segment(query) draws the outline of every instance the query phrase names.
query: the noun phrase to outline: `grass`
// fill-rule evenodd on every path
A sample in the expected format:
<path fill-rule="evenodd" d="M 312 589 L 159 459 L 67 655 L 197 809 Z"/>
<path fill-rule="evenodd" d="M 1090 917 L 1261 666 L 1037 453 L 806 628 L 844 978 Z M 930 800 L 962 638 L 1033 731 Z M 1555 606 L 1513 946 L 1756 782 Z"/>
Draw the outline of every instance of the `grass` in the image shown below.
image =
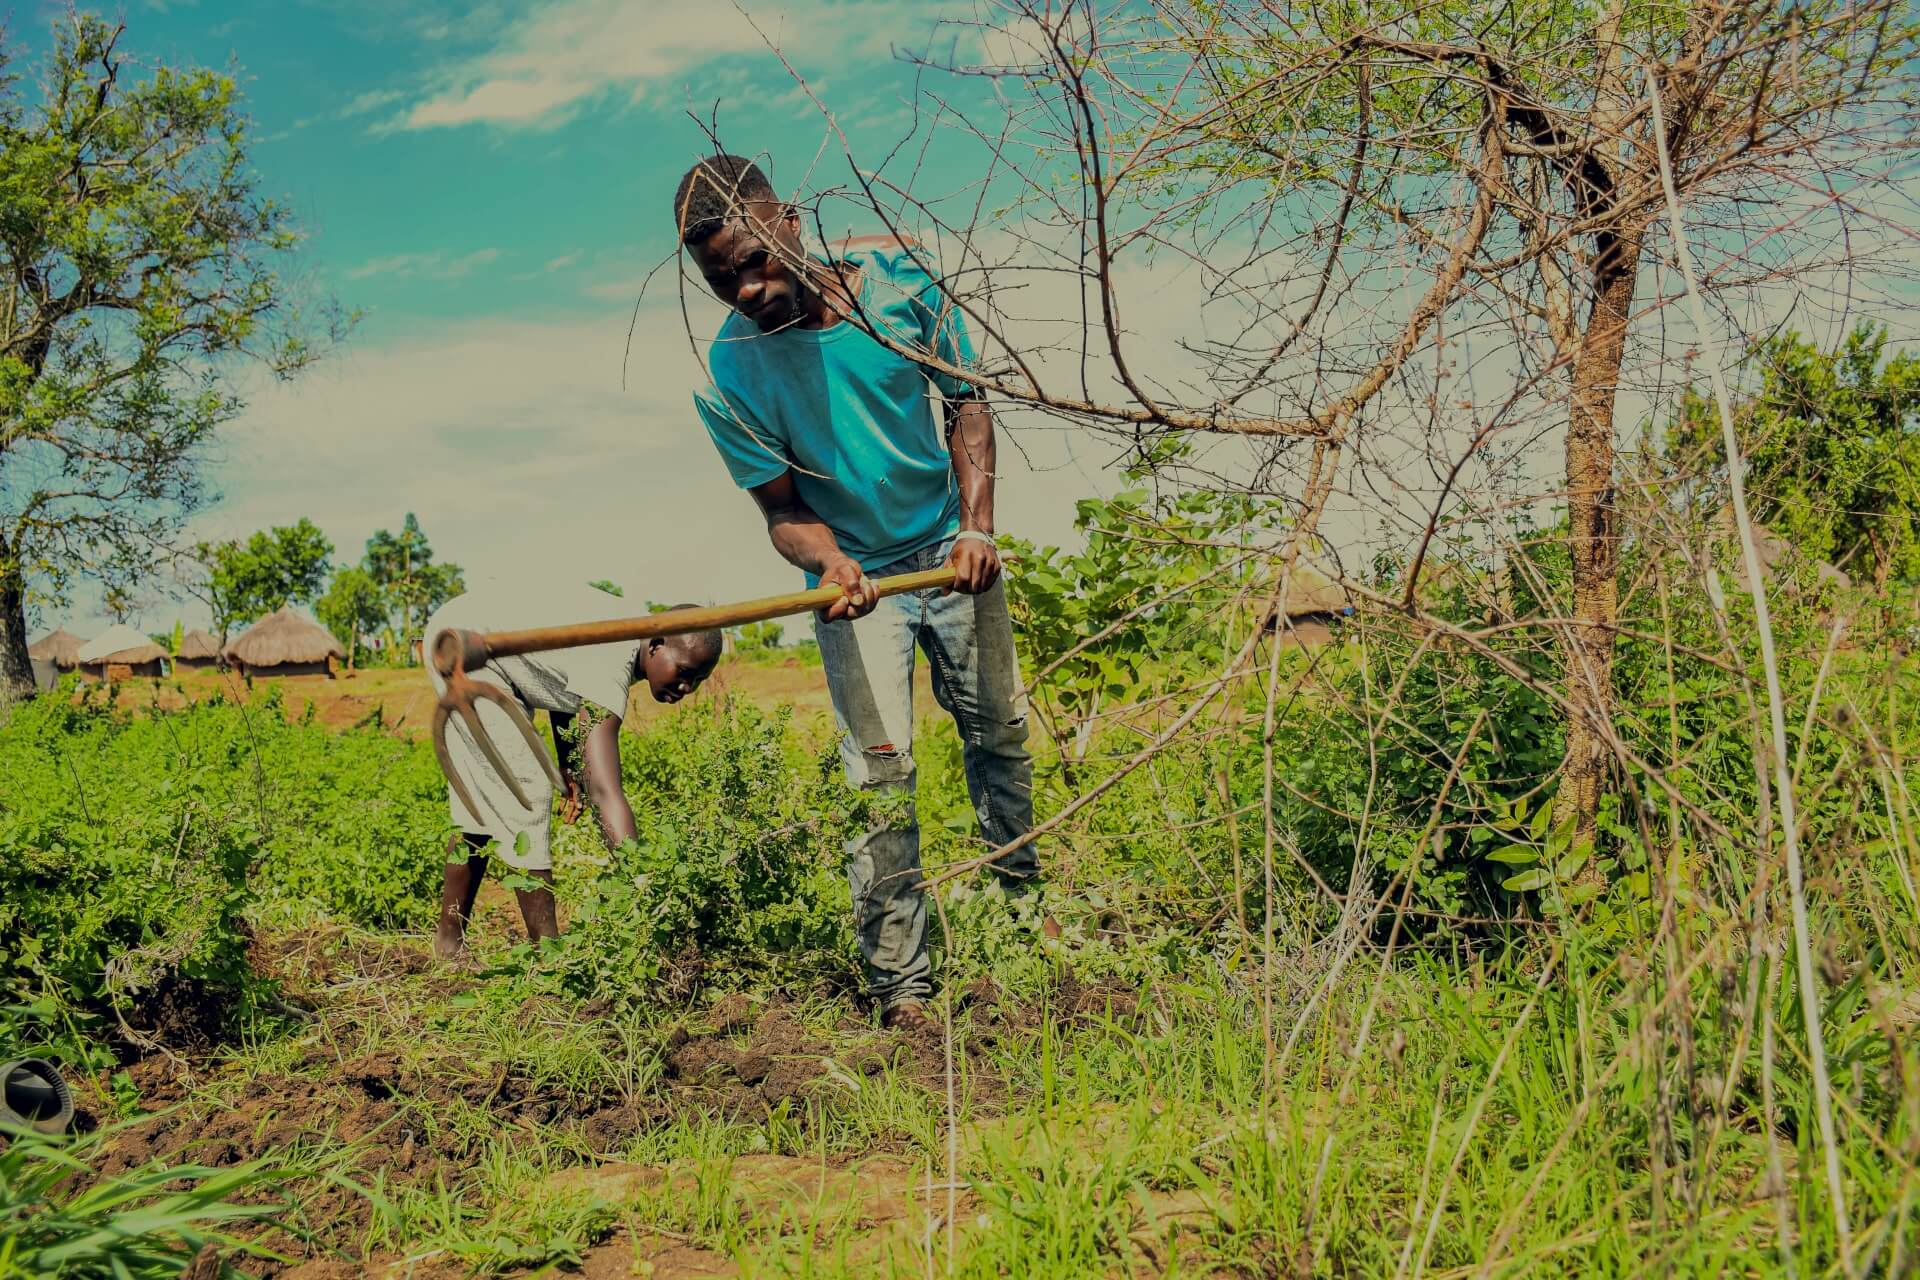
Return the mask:
<path fill-rule="evenodd" d="M 477 972 L 451 975 L 427 963 L 424 934 L 330 919 L 295 892 L 254 903 L 255 951 L 276 957 L 277 1000 L 244 1008 L 239 1038 L 196 1065 L 190 1089 L 152 1058 L 117 1087 L 105 1066 L 92 1079 L 95 1111 L 171 1128 L 165 1160 L 288 1170 L 270 1189 L 318 1242 L 271 1236 L 274 1246 L 428 1275 L 509 1274 L 586 1265 L 640 1274 L 841 1277 L 1752 1275 L 1841 1273 L 1789 941 L 1769 907 L 1779 873 L 1749 846 L 1692 830 L 1671 849 L 1672 912 L 1635 900 L 1578 922 L 1537 912 L 1509 931 L 1343 923 L 1298 876 L 1277 885 L 1271 952 L 1257 893 L 1232 906 L 1203 885 L 1260 879 L 1263 829 L 1256 813 L 1226 834 L 1207 806 L 1246 807 L 1210 746 L 1164 758 L 1048 845 L 1060 939 L 1036 936 L 1034 913 L 964 880 L 943 889 L 938 970 L 954 1065 L 950 1105 L 944 1043 L 886 1050 L 849 994 L 848 958 L 778 967 L 718 956 L 697 982 L 648 984 L 625 1000 L 571 996 L 552 958 L 516 945 L 509 896 L 490 885 L 474 930 Z M 1910 1268 L 1920 1114 L 1915 1108 L 1912 734 L 1885 688 L 1840 670 L 1828 696 L 1888 708 L 1877 758 L 1836 732 L 1808 767 L 1812 913 L 1857 1275 Z M 952 730 L 929 727 L 919 739 L 928 859 L 954 862 L 970 853 Z M 1689 767 L 1721 771 L 1701 793 L 1727 821 L 1751 772 L 1738 732 L 1718 728 Z M 646 768 L 687 747 L 672 723 L 646 731 Z M 604 862 L 562 869 L 562 896 L 577 902 Z M 684 819 L 711 836 L 730 814 L 692 806 Z M 296 746 L 309 753 L 342 740 L 312 730 Z M 1429 830 L 1431 803 L 1407 811 L 1411 831 Z M 1860 776 L 1874 784 L 1843 805 L 1832 798 Z M 724 840 L 706 841 L 701 857 L 738 856 Z M 801 1085 L 774 1087 L 788 1067 L 808 1069 Z M 721 1014 L 739 996 L 765 1012 Z"/>
<path fill-rule="evenodd" d="M 405 1081 L 512 1079 L 518 1094 L 561 1104 L 547 1120 L 501 1114 L 493 1099 L 394 1096 L 395 1124 L 455 1158 L 422 1180 L 380 1174 L 364 1182 L 373 1210 L 347 1252 L 443 1261 L 482 1274 L 577 1262 L 593 1251 L 658 1245 L 733 1260 L 747 1276 L 922 1276 L 929 1242 L 942 1272 L 951 1232 L 956 1276 L 1469 1274 L 1481 1260 L 1498 1259 L 1495 1275 L 1538 1270 L 1587 1275 L 1768 1273 L 1777 1264 L 1765 1136 L 1739 1124 L 1718 1133 L 1709 1210 L 1690 1216 L 1674 1196 L 1656 1220 L 1642 1133 L 1621 1122 L 1646 1106 L 1649 1077 L 1589 1060 L 1595 1019 L 1619 1018 L 1608 1038 L 1630 1045 L 1638 1029 L 1589 987 L 1541 985 L 1537 964 L 1488 965 L 1476 981 L 1438 957 L 1413 956 L 1404 966 L 1353 977 L 1325 999 L 1265 1108 L 1258 1101 L 1267 1056 L 1258 1003 L 1231 974 L 1163 975 L 1139 995 L 1116 987 L 1104 1002 L 1051 1003 L 1041 976 L 1039 1005 L 953 1015 L 964 1071 L 957 1094 L 957 1221 L 945 1222 L 947 1118 L 941 1094 L 908 1066 L 832 1078 L 806 1102 L 732 1116 L 686 1108 L 606 1150 L 585 1145 L 570 1117 L 595 1100 L 643 1099 L 660 1091 L 664 1044 L 700 1010 L 592 1019 L 500 980 L 453 992 L 433 973 L 394 977 L 370 998 L 327 1007 L 302 1035 L 238 1050 L 190 1107 L 211 1108 L 291 1069 L 326 1074 L 299 1050 L 332 1040 L 343 1055 L 397 1054 Z M 830 998 L 801 1007 L 801 1019 L 843 1048 L 868 1034 L 835 1028 L 847 1009 Z M 1891 1194 L 1895 1177 L 1862 1142 L 1847 1151 L 1860 1184 Z M 1287 1008 L 1298 1010 L 1321 973 L 1305 955 L 1289 961 Z M 309 1151 L 295 1197 L 327 1184 L 328 1161 Z M 1791 1207 L 1807 1236 L 1819 1233 L 1819 1198 L 1801 1193 Z M 1371 1051 L 1354 1042 L 1368 1005 L 1376 1008 Z M 1805 1133 L 1780 1154 L 1791 1165 L 1813 1158 Z M 338 1148 L 328 1177 L 350 1177 L 354 1151 Z M 1071 949 L 1029 959 L 1037 971 L 1073 960 Z M 1578 1159 L 1542 1159 L 1569 1143 Z"/>

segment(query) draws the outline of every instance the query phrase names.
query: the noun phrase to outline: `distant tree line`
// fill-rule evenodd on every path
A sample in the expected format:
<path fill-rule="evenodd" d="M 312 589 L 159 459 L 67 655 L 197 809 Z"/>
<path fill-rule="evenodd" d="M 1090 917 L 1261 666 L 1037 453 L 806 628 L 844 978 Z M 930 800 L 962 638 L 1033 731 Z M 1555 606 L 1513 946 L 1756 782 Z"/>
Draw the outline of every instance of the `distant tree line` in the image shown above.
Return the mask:
<path fill-rule="evenodd" d="M 364 665 L 363 655 L 376 649 L 388 664 L 411 664 L 414 644 L 432 611 L 466 589 L 460 565 L 435 560 L 431 544 L 414 514 L 408 512 L 398 533 L 381 528 L 369 538 L 358 564 L 333 565 L 334 546 L 308 518 L 256 532 L 247 539 L 197 543 L 187 590 L 208 607 L 222 646 L 233 631 L 290 604 L 307 604 L 347 650 L 349 665 Z"/>

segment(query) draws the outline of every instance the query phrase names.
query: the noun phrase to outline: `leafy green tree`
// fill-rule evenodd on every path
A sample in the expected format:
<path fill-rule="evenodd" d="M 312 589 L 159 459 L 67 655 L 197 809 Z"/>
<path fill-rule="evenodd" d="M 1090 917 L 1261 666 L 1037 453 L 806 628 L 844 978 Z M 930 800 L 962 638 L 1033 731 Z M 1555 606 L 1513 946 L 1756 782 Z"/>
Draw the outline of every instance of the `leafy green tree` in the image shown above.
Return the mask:
<path fill-rule="evenodd" d="M 618 584 L 606 579 L 598 579 L 588 582 L 589 586 L 618 598 L 624 597 L 624 589 Z"/>
<path fill-rule="evenodd" d="M 384 626 L 389 615 L 388 602 L 380 586 L 363 566 L 344 566 L 337 571 L 327 591 L 315 604 L 315 612 L 320 621 L 347 647 L 349 668 L 357 665 L 357 649 L 361 637 L 374 633 Z"/>
<path fill-rule="evenodd" d="M 0 685 L 31 687 L 25 620 L 29 603 L 64 603 L 74 580 L 91 575 L 110 587 L 134 582 L 164 558 L 187 517 L 202 503 L 205 449 L 218 427 L 244 407 L 225 375 L 237 358 L 252 357 L 284 377 L 310 363 L 346 326 L 337 314 L 315 327 L 298 309 L 278 269 L 298 240 L 287 209 L 261 194 L 248 158 L 252 129 L 230 74 L 162 66 L 138 79 L 117 49 L 123 29 L 78 13 L 61 22 L 29 93 L 6 73 L 0 48 Z"/>
<path fill-rule="evenodd" d="M 768 620 L 743 625 L 734 630 L 734 639 L 737 650 L 743 654 L 770 651 L 779 647 L 784 629 L 780 622 Z"/>
<path fill-rule="evenodd" d="M 102 600 L 102 610 L 116 623 L 128 623 L 139 611 L 139 604 L 130 585 L 122 584 L 110 584 L 105 589 Z"/>
<path fill-rule="evenodd" d="M 1759 388 L 1739 406 L 1736 426 L 1749 460 L 1747 487 L 1757 518 L 1804 553 L 1865 577 L 1883 592 L 1891 581 L 1920 581 L 1920 357 L 1905 351 L 1886 357 L 1886 328 L 1862 323 L 1829 353 L 1793 332 L 1757 344 L 1751 356 L 1759 371 Z M 1668 453 L 1681 462 L 1704 456 L 1712 461 L 1711 482 L 1725 483 L 1725 459 L 1719 422 L 1711 399 L 1689 392 L 1668 432 Z"/>
<path fill-rule="evenodd" d="M 310 520 L 303 517 L 294 524 L 255 532 L 244 544 L 236 541 L 200 545 L 196 552 L 205 577 L 195 592 L 208 604 L 223 644 L 231 629 L 291 604 L 309 602 L 318 596 L 329 572 L 332 544 Z"/>
<path fill-rule="evenodd" d="M 432 611 L 465 590 L 463 572 L 457 564 L 434 562 L 432 548 L 414 513 L 408 512 L 398 535 L 382 528 L 368 540 L 362 566 L 378 585 L 386 599 L 403 652 L 411 653 L 411 644 Z"/>

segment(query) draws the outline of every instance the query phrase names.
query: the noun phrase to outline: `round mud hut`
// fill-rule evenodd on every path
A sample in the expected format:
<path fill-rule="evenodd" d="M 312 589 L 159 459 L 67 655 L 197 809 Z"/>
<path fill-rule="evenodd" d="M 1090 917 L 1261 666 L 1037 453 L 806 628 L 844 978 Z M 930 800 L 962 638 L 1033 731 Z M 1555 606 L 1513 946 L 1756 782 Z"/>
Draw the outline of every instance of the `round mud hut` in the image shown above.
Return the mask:
<path fill-rule="evenodd" d="M 63 629 L 59 628 L 29 646 L 29 656 L 36 688 L 44 690 L 54 687 L 61 672 L 74 670 L 79 664 L 79 652 L 87 641 Z"/>
<path fill-rule="evenodd" d="M 271 676 L 334 675 L 336 663 L 345 656 L 334 635 L 288 606 L 263 619 L 227 645 L 223 655 L 227 662 L 248 676 Z"/>
<path fill-rule="evenodd" d="M 79 665 L 79 653 L 88 642 L 60 627 L 29 646 L 29 655 L 31 659 L 51 661 L 59 670 L 72 670 Z"/>
<path fill-rule="evenodd" d="M 1277 609 L 1269 610 L 1264 621 L 1265 631 L 1282 635 L 1282 644 L 1293 643 L 1309 648 L 1333 640 L 1338 621 L 1352 614 L 1353 606 L 1346 590 L 1325 567 L 1303 557 L 1296 560 L 1288 579 L 1287 596 Z"/>
<path fill-rule="evenodd" d="M 111 681 L 141 677 L 160 677 L 166 674 L 167 653 L 148 636 L 124 624 L 117 624 L 79 649 L 78 662 L 83 674 L 90 679 Z"/>
<path fill-rule="evenodd" d="M 195 629 L 185 635 L 182 639 L 179 651 L 174 657 L 175 669 L 203 669 L 215 667 L 221 663 L 218 641 L 204 629 Z"/>

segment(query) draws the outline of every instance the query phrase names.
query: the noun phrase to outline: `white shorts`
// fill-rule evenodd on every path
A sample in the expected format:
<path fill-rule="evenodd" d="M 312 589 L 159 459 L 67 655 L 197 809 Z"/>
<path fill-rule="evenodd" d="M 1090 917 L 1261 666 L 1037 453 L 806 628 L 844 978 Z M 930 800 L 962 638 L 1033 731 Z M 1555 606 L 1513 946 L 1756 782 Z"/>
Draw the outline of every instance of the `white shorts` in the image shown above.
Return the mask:
<path fill-rule="evenodd" d="M 523 808 L 474 741 L 463 718 L 457 713 L 449 717 L 445 740 L 452 765 L 474 799 L 476 808 L 470 811 L 450 784 L 448 790 L 450 817 L 459 831 L 492 837 L 505 864 L 519 871 L 551 870 L 550 832 L 555 789 L 542 763 L 502 708 L 485 698 L 475 703 L 483 727 L 533 807 Z M 444 608 L 429 619 L 423 635 L 428 650 L 426 666 L 437 697 L 445 689 L 445 682 L 431 661 L 432 638 L 447 627 L 473 629 L 473 624 L 460 620 L 458 608 Z M 469 678 L 502 688 L 517 701 L 531 722 L 532 709 L 491 666 L 467 674 Z M 464 861 L 468 851 L 456 848 L 457 861 Z"/>

